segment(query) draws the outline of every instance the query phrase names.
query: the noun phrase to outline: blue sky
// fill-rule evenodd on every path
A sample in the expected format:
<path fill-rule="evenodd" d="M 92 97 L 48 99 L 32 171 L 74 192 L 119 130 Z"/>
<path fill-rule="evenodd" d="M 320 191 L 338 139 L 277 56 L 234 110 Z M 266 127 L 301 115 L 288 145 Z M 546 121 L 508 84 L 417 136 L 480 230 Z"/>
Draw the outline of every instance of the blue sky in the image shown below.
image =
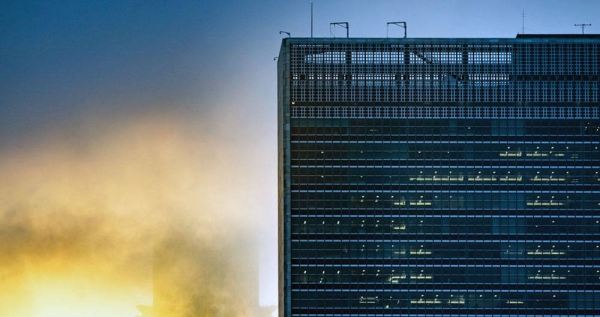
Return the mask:
<path fill-rule="evenodd" d="M 264 159 L 254 167 L 265 177 L 264 190 L 251 207 L 262 215 L 269 229 L 264 231 L 261 248 L 261 304 L 276 304 L 276 150 L 276 61 L 282 36 L 279 31 L 291 32 L 293 37 L 308 37 L 310 33 L 310 1 L 166 1 L 162 0 L 136 1 L 81 1 L 69 0 L 27 1 L 5 0 L 0 5 L 0 147 L 1 156 L 41 139 L 50 131 L 80 133 L 91 116 L 100 123 L 153 111 L 173 113 L 185 117 L 199 128 L 198 138 L 209 137 L 240 150 L 239 161 L 247 155 Z M 592 23 L 585 33 L 600 33 L 600 0 L 412 0 L 398 1 L 314 0 L 314 37 L 330 37 L 330 22 L 349 21 L 351 37 L 386 37 L 386 21 L 407 21 L 409 37 L 513 37 L 522 30 L 522 11 L 525 11 L 525 33 L 581 33 L 574 23 Z M 390 29 L 390 35 L 401 37 L 401 28 Z M 240 182 L 253 182 L 240 176 Z M 337 29 L 337 36 L 343 35 L 343 30 Z"/>
<path fill-rule="evenodd" d="M 16 143 L 24 133 L 43 133 L 44 128 L 65 120 L 69 123 L 92 111 L 108 117 L 121 112 L 132 113 L 148 106 L 148 101 L 156 101 L 154 107 L 161 107 L 168 102 L 174 109 L 202 113 L 222 102 L 219 97 L 236 104 L 240 98 L 253 101 L 253 107 L 260 107 L 261 115 L 257 120 L 271 121 L 275 90 L 273 57 L 277 56 L 281 30 L 290 32 L 294 37 L 310 36 L 310 1 L 107 1 L 8 1 L 0 4 L 0 57 L 0 102 L 2 114 L 0 121 L 0 144 Z M 314 34 L 318 37 L 330 37 L 329 23 L 335 21 L 349 21 L 351 37 L 384 37 L 388 21 L 407 21 L 409 37 L 514 37 L 522 28 L 522 12 L 525 11 L 525 32 L 530 33 L 579 33 L 574 23 L 592 23 L 587 32 L 594 32 L 600 25 L 595 22 L 600 11 L 600 3 L 596 1 L 536 0 L 474 1 L 470 0 L 366 1 L 320 0 L 314 1 Z M 391 28 L 390 35 L 401 36 L 400 28 Z M 338 37 L 344 30 L 337 29 Z M 245 92 L 237 91 L 242 86 Z"/>

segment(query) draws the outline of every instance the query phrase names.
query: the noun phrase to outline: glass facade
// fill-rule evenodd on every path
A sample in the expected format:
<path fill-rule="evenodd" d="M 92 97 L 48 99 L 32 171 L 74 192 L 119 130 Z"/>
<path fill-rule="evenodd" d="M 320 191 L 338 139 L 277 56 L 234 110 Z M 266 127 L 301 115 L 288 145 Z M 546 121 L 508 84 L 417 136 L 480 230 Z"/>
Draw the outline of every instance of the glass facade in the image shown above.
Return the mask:
<path fill-rule="evenodd" d="M 515 39 L 284 39 L 279 59 L 279 156 L 280 316 L 497 316 L 600 315 L 600 232 L 600 36 L 522 36 Z"/>

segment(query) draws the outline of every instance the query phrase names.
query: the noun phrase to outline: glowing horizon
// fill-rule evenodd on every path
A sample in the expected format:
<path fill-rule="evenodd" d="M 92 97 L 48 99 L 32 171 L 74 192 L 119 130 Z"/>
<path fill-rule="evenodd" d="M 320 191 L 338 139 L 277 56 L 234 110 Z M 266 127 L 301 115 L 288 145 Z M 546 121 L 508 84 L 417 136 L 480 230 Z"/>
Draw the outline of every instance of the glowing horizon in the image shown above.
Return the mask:
<path fill-rule="evenodd" d="M 183 120 L 160 116 L 132 120 L 119 128 L 96 132 L 93 139 L 78 138 L 77 146 L 51 136 L 42 144 L 24 148 L 19 154 L 0 158 L 0 173 L 8 176 L 0 180 L 0 185 L 5 188 L 0 205 L 0 229 L 5 243 L 0 247 L 0 275 L 6 277 L 0 287 L 0 315 L 16 317 L 65 317 L 136 316 L 138 304 L 153 306 L 153 292 L 178 300 L 166 303 L 162 316 L 179 316 L 177 311 L 186 311 L 199 297 L 211 299 L 215 302 L 202 308 L 207 315 L 250 316 L 258 304 L 258 251 L 255 232 L 260 231 L 259 217 L 247 210 L 252 207 L 252 199 L 240 199 L 253 191 L 247 184 L 237 182 L 236 178 L 246 173 L 232 161 L 231 149 L 191 134 Z M 157 274 L 156 251 L 160 261 L 165 262 Z M 217 162 L 226 169 L 219 170 L 209 169 Z M 218 281 L 212 277 L 222 276 Z"/>

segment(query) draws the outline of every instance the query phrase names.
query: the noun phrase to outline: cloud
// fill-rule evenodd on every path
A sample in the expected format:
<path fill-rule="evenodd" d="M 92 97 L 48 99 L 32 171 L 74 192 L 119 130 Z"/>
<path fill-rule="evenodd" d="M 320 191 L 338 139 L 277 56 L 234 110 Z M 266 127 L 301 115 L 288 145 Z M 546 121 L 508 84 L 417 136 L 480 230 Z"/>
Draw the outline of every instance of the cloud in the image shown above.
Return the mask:
<path fill-rule="evenodd" d="M 246 164 L 240 164 L 240 149 L 231 147 L 208 135 L 204 135 L 186 119 L 163 113 L 155 113 L 139 117 L 121 119 L 111 123 L 90 121 L 75 134 L 53 133 L 0 157 L 0 259 L 0 316 L 59 317 L 63 308 L 81 316 L 119 316 L 134 316 L 136 304 L 148 304 L 153 290 L 159 316 L 251 316 L 258 303 L 258 251 L 256 247 L 257 232 L 261 230 L 261 219 L 256 199 L 261 189 L 251 182 L 253 175 Z M 249 155 L 247 165 L 253 161 Z"/>

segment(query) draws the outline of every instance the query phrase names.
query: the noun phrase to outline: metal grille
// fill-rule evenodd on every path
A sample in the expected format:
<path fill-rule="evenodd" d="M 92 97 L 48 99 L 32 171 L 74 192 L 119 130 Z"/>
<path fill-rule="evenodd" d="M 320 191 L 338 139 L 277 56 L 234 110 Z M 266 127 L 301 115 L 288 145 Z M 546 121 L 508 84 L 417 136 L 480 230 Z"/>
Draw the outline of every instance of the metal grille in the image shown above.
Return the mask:
<path fill-rule="evenodd" d="M 441 106 L 437 107 L 431 106 L 402 106 L 380 107 L 360 106 L 356 107 L 348 106 L 295 106 L 291 107 L 291 118 L 423 118 L 427 119 L 440 118 L 472 118 L 477 119 L 500 118 L 523 119 L 596 119 L 600 118 L 600 109 L 596 107 L 455 107 Z"/>
<path fill-rule="evenodd" d="M 535 42 L 512 39 L 461 40 L 457 39 L 409 39 L 411 40 L 381 41 L 376 44 L 350 43 L 329 40 L 324 44 L 293 44 L 290 48 L 291 58 L 290 75 L 291 100 L 298 102 L 340 101 L 403 102 L 558 102 L 598 102 L 600 85 L 600 47 L 596 41 L 586 44 L 584 40 L 568 42 Z"/>

